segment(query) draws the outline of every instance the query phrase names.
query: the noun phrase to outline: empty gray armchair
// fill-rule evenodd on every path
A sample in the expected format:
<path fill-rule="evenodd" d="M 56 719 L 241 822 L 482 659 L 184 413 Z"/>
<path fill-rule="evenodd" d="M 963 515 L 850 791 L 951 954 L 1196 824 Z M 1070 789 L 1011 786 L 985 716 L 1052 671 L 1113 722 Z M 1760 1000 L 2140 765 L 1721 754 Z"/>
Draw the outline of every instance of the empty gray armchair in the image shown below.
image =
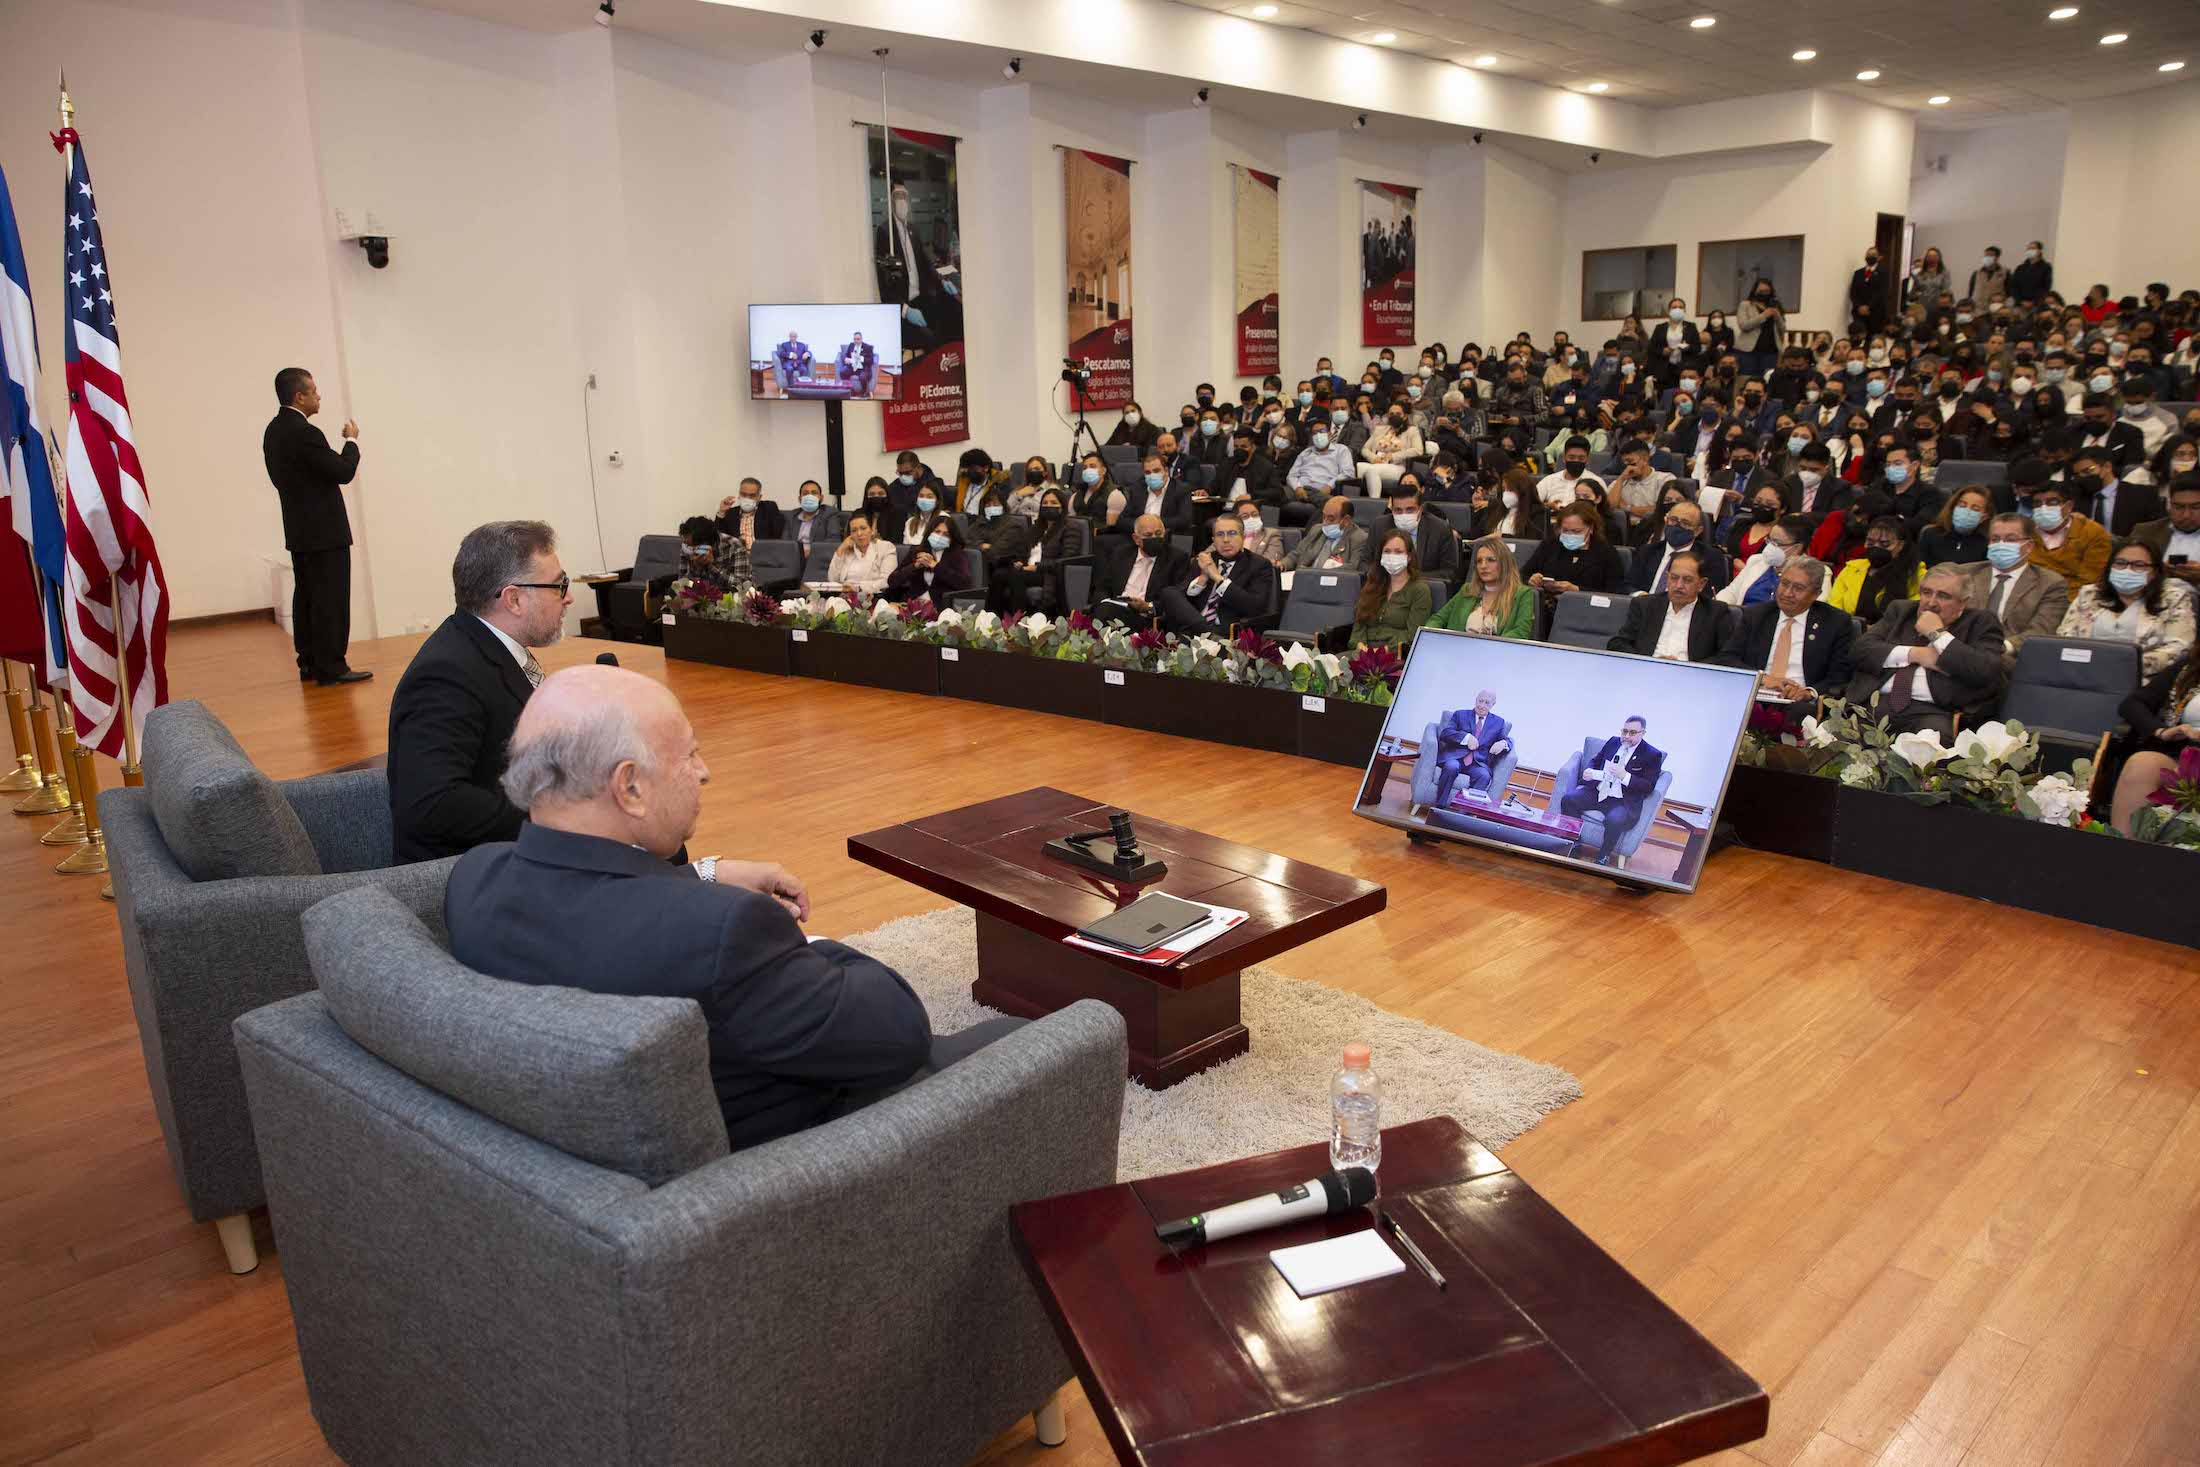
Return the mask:
<path fill-rule="evenodd" d="M 180 1189 L 195 1220 L 216 1222 L 232 1271 L 248 1272 L 258 1263 L 247 1213 L 264 1202 L 262 1178 L 229 1026 L 242 1013 L 313 987 L 299 920 L 308 906 L 336 892 L 371 884 L 439 925 L 450 860 L 394 867 L 387 777 L 378 769 L 274 783 L 254 767 L 225 727 L 197 701 L 154 708 L 145 721 L 145 787 L 104 790 L 101 800 L 126 971 L 151 1093 Z"/>
<path fill-rule="evenodd" d="M 1078 1002 L 853 1115 L 729 1156 L 699 1008 L 687 1000 L 605 996 L 491 979 L 461 966 L 418 919 L 382 893 L 353 892 L 320 905 L 305 920 L 320 990 L 248 1014 L 236 1024 L 311 1406 L 332 1447 L 353 1467 L 784 1463 L 959 1467 L 1023 1413 L 1039 1412 L 1042 1440 L 1060 1440 L 1058 1391 L 1072 1369 L 1014 1255 L 1007 1210 L 1014 1202 L 1113 1182 L 1127 1052 L 1121 1018 L 1098 1002 Z"/>
<path fill-rule="evenodd" d="M 599 616 L 609 634 L 624 641 L 653 641 L 659 639 L 654 620 L 657 600 L 683 571 L 682 542 L 678 535 L 643 535 L 639 541 L 634 563 L 620 572 L 620 580 L 594 584 Z"/>

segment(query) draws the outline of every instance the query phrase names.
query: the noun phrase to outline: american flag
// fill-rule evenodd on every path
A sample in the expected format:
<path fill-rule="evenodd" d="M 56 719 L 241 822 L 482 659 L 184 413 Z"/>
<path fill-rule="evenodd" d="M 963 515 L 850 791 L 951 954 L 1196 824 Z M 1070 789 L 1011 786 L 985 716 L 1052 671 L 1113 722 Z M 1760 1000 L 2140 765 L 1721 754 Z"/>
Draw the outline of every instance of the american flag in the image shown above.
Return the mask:
<path fill-rule="evenodd" d="M 149 522 L 149 510 L 123 383 L 112 285 L 83 144 L 72 127 L 53 137 L 69 161 L 65 202 L 65 367 L 69 416 L 66 439 L 67 638 L 76 726 L 80 741 L 111 757 L 123 757 L 124 740 L 118 682 L 127 675 L 135 735 L 150 709 L 168 700 L 165 655 L 170 603 Z"/>

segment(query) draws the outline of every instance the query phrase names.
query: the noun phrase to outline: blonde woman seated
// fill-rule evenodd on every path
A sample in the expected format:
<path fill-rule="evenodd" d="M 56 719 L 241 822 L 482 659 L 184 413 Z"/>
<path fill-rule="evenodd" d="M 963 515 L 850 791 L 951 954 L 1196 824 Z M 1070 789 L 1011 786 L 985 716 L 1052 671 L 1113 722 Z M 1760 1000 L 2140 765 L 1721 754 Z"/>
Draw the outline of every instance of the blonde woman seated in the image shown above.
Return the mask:
<path fill-rule="evenodd" d="M 1427 621 L 1426 626 L 1523 640 L 1532 639 L 1538 593 L 1521 580 L 1514 556 L 1501 538 L 1486 538 L 1473 543 L 1472 571 L 1467 584 Z"/>
<path fill-rule="evenodd" d="M 885 590 L 889 578 L 897 568 L 897 556 L 893 547 L 877 537 L 871 516 L 859 512 L 850 516 L 847 535 L 831 560 L 827 578 L 849 594 L 860 593 L 874 597 Z"/>
<path fill-rule="evenodd" d="M 1384 535 L 1378 550 L 1378 571 L 1365 577 L 1357 602 L 1350 646 L 1404 646 L 1429 619 L 1432 607 L 1432 589 L 1422 575 L 1413 550 L 1412 536 L 1394 528 Z"/>
<path fill-rule="evenodd" d="M 2196 635 L 2195 596 L 2190 585 L 2162 575 L 2153 544 L 2133 539 L 2115 550 L 2100 581 L 2081 587 L 2072 600 L 2058 633 L 2064 638 L 2124 641 L 2135 644 L 2141 656 L 2141 679 L 2153 677 L 2178 663 L 2194 647 Z"/>
<path fill-rule="evenodd" d="M 1370 497 L 1381 497 L 1387 487 L 1402 475 L 1408 462 L 1423 457 L 1425 452 L 1423 433 L 1412 423 L 1403 405 L 1393 404 L 1360 451 L 1363 462 L 1361 473 L 1366 492 Z"/>

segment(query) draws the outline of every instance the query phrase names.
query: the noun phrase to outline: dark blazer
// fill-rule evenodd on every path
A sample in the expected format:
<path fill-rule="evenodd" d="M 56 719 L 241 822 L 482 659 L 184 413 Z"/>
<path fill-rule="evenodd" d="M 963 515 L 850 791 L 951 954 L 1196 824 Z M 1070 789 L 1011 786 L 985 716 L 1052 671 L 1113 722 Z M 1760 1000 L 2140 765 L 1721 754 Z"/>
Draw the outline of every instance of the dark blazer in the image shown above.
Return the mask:
<path fill-rule="evenodd" d="M 1415 558 L 1424 576 L 1442 579 L 1454 590 L 1460 585 L 1462 560 L 1458 536 L 1446 519 L 1424 507 L 1413 535 Z M 1368 575 L 1377 565 L 1380 545 L 1397 527 L 1393 517 L 1386 514 L 1369 535 L 1361 572 Z"/>
<path fill-rule="evenodd" d="M 1635 549 L 1631 557 L 1626 585 L 1633 594 L 1663 593 L 1663 582 L 1659 574 L 1667 548 L 1662 536 Z M 1728 578 L 1728 567 L 1725 555 L 1707 536 L 1699 536 L 1698 542 L 1689 548 L 1701 554 L 1708 591 L 1723 586 Z"/>
<path fill-rule="evenodd" d="M 1126 545 L 1117 550 L 1102 568 L 1092 588 L 1092 602 L 1121 598 L 1128 583 L 1138 553 L 1136 545 Z M 1159 556 L 1149 578 L 1145 598 L 1150 604 L 1162 588 L 1181 587 L 1190 580 L 1193 562 L 1182 552 L 1169 545 Z"/>
<path fill-rule="evenodd" d="M 286 549 L 297 553 L 348 547 L 353 541 L 340 486 L 353 481 L 361 457 L 356 441 L 347 441 L 340 452 L 331 448 L 324 434 L 302 413 L 288 406 L 280 409 L 263 433 L 263 460 L 280 501 Z"/>
<path fill-rule="evenodd" d="M 755 517 L 755 535 L 758 540 L 788 538 L 785 515 L 776 504 L 767 499 L 759 502 Z M 739 508 L 735 506 L 716 518 L 715 523 L 721 534 L 738 536 L 741 518 Z"/>
<path fill-rule="evenodd" d="M 1133 446 L 1142 455 L 1151 449 L 1160 432 L 1159 427 L 1142 414 L 1141 421 L 1134 427 L 1120 420 L 1106 442 L 1106 446 Z"/>
<path fill-rule="evenodd" d="M 1783 494 L 1796 512 L 1805 513 L 1820 521 L 1833 512 L 1846 509 L 1857 495 L 1856 487 L 1833 472 L 1825 472 L 1810 506 L 1807 510 L 1802 507 L 1806 490 L 1798 474 L 1791 474 L 1781 481 Z"/>
<path fill-rule="evenodd" d="M 1751 468 L 1744 483 L 1738 484 L 1736 470 L 1720 469 L 1710 476 L 1707 486 L 1729 491 L 1729 504 L 1739 506 L 1760 488 L 1771 485 L 1781 494 L 1785 513 L 1793 513 L 1797 504 L 1796 496 L 1800 486 L 1775 475 L 1761 462 Z"/>
<path fill-rule="evenodd" d="M 1830 697 L 1845 691 L 1854 674 L 1855 621 L 1850 615 L 1822 602 L 1815 602 L 1806 613 L 1802 659 L 1805 685 Z M 1781 613 L 1776 602 L 1770 600 L 1740 609 L 1729 621 L 1724 641 L 1712 662 L 1755 672 L 1762 671 L 1774 648 Z"/>
<path fill-rule="evenodd" d="M 600 993 L 693 999 L 707 1025 L 710 1074 L 732 1146 L 737 1149 L 775 1139 L 828 1119 L 849 1096 L 906 1081 L 928 1061 L 931 1036 L 925 1006 L 904 980 L 877 961 L 834 941 L 808 942 L 793 918 L 772 898 L 740 888 L 716 885 L 622 842 L 527 825 L 514 843 L 501 842 L 471 851 L 451 872 L 444 911 L 454 957 L 479 972 L 510 981 L 573 987 Z"/>
<path fill-rule="evenodd" d="M 1190 484 L 1181 478 L 1171 477 L 1163 488 L 1160 515 L 1167 530 L 1172 533 L 1188 532 L 1193 527 L 1192 490 Z M 1142 515 L 1150 492 L 1141 481 L 1125 490 L 1126 499 L 1125 518 L 1133 523 Z"/>
<path fill-rule="evenodd" d="M 1621 631 L 1607 641 L 1608 650 L 1653 656 L 1670 610 L 1669 598 L 1662 593 L 1632 597 L 1629 603 L 1626 622 Z M 1725 642 L 1733 609 L 1707 594 L 1695 602 L 1688 629 L 1687 660 L 1700 663 L 1712 661 Z"/>
<path fill-rule="evenodd" d="M 1227 500 L 1237 481 L 1242 478 L 1251 497 L 1260 503 L 1273 505 L 1282 503 L 1282 478 L 1273 460 L 1266 452 L 1256 449 L 1249 462 L 1241 464 L 1233 455 L 1218 465 L 1214 489 L 1219 496 Z"/>
<path fill-rule="evenodd" d="M 1216 617 L 1224 625 L 1239 619 L 1264 615 L 1280 603 L 1280 583 L 1277 568 L 1264 557 L 1241 551 L 1234 564 Z M 1203 586 L 1197 593 L 1188 589 L 1190 579 L 1203 575 L 1194 561 L 1184 585 L 1195 610 L 1203 612 L 1210 587 Z"/>
<path fill-rule="evenodd" d="M 458 854 L 484 843 L 514 839 L 526 816 L 504 796 L 499 784 L 513 728 L 533 690 L 520 666 L 490 628 L 472 614 L 455 610 L 421 646 L 398 683 L 388 714 L 388 772 L 396 861 L 409 863 Z"/>
<path fill-rule="evenodd" d="M 2182 742 L 2172 743 L 2158 738 L 2160 731 L 2181 721 L 2182 707 L 2171 707 L 2171 697 L 2181 676 L 2189 670 L 2196 653 L 2189 653 L 2145 681 L 2142 686 L 2124 699 L 2119 707 L 2119 715 L 2130 727 L 2123 741 L 2127 748 L 2136 751 L 2147 749 L 2169 753 L 2174 757 L 2193 745 Z"/>
<path fill-rule="evenodd" d="M 1947 629 L 1954 639 L 1942 653 L 1939 665 L 1927 670 L 1927 684 L 1937 707 L 1952 712 L 1962 711 L 1967 725 L 1974 726 L 1990 714 L 2005 681 L 2002 659 L 2004 633 L 1992 613 L 1969 608 Z M 1892 602 L 1876 625 L 1855 640 L 1855 668 L 1848 695 L 1852 702 L 1866 703 L 1890 675 L 1883 662 L 1894 646 L 1922 645 L 1916 629 L 1918 603 L 1912 599 Z"/>
<path fill-rule="evenodd" d="M 1648 351 L 1650 372 L 1662 380 L 1672 378 L 1679 369 L 1699 363 L 1702 352 L 1702 339 L 1698 326 L 1692 321 L 1683 321 L 1679 329 L 1683 353 L 1680 363 L 1673 362 L 1669 355 L 1673 342 L 1670 335 L 1674 325 L 1668 320 L 1659 324 L 1651 332 Z"/>
<path fill-rule="evenodd" d="M 2088 424 L 2079 423 L 2074 430 L 2076 437 L 2072 451 L 2087 445 L 2090 439 L 2099 437 L 2103 440 L 2095 446 L 2104 448 L 2111 454 L 2116 472 L 2120 476 L 2141 465 L 2145 459 L 2144 440 L 2141 431 L 2130 423 L 2117 420 L 2111 422 L 2104 436 L 2094 433 Z"/>
<path fill-rule="evenodd" d="M 2105 528 L 2117 539 L 2129 538 L 2139 527 L 2151 521 L 2166 520 L 2166 510 L 2159 492 L 2151 485 L 2137 484 L 2118 479 L 2111 517 L 2100 514 L 2097 494 L 2086 503 L 2082 511 Z"/>
<path fill-rule="evenodd" d="M 917 566 L 914 556 L 899 566 L 889 577 L 885 594 L 888 599 L 897 601 L 927 597 L 935 607 L 945 608 L 950 597 L 956 593 L 975 589 L 969 580 L 968 559 L 963 551 L 969 548 L 967 544 L 941 553 L 930 587 L 925 584 L 923 570 Z"/>
<path fill-rule="evenodd" d="M 1466 739 L 1474 734 L 1475 709 L 1469 707 L 1450 711 L 1438 726 L 1439 752 L 1462 748 Z M 1493 758 L 1490 752 L 1498 743 L 1509 740 L 1513 729 L 1509 721 L 1493 712 L 1485 717 L 1483 733 L 1478 737 L 1477 757 Z"/>
<path fill-rule="evenodd" d="M 1623 797 L 1645 801 L 1652 793 L 1660 776 L 1665 752 L 1644 741 L 1637 745 L 1627 767 L 1627 780 L 1623 788 Z M 1622 746 L 1619 736 L 1610 736 L 1594 757 L 1582 762 L 1576 784 L 1588 782 L 1586 777 L 1615 757 Z"/>
<path fill-rule="evenodd" d="M 1218 486 L 1220 479 L 1220 467 L 1231 458 L 1229 435 L 1219 431 L 1211 437 L 1201 433 L 1195 424 L 1180 440 L 1180 459 L 1192 464 L 1218 467 Z"/>

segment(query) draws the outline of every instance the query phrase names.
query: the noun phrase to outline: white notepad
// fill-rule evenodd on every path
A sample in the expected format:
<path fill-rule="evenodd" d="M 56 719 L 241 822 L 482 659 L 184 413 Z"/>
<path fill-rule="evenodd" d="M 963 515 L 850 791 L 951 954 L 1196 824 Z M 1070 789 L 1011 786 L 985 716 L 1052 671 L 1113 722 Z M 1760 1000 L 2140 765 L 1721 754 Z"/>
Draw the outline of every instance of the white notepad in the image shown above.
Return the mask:
<path fill-rule="evenodd" d="M 1298 1295 L 1305 1298 L 1353 1284 L 1404 1272 L 1406 1264 L 1372 1226 L 1352 1234 L 1270 1252 L 1270 1259 Z"/>

